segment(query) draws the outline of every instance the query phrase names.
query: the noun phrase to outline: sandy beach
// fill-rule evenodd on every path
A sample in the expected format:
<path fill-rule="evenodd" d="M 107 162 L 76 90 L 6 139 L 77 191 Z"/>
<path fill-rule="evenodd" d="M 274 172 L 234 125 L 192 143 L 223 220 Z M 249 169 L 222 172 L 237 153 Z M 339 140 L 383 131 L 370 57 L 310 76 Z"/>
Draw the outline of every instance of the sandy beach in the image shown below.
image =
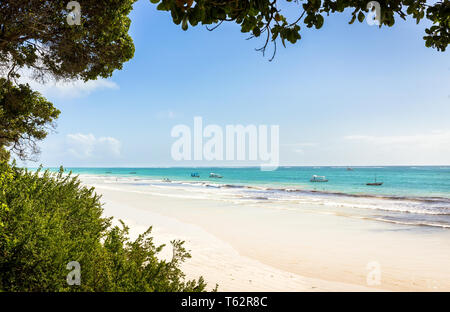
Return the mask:
<path fill-rule="evenodd" d="M 175 239 L 184 240 L 193 257 L 182 266 L 188 278 L 203 276 L 211 289 L 217 282 L 220 291 L 450 291 L 450 230 L 393 224 L 353 217 L 344 213 L 309 204 L 300 205 L 296 203 L 283 205 L 269 202 L 262 204 L 258 201 L 238 201 L 228 196 L 227 191 L 210 188 L 188 188 L 183 186 L 145 183 L 131 179 L 80 175 L 84 184 L 95 187 L 97 193 L 102 195 L 105 216 L 112 216 L 115 220 L 122 219 L 129 227 L 133 238 L 152 225 L 156 243 L 167 243 Z M 171 249 L 166 247 L 162 257 L 170 257 Z"/>

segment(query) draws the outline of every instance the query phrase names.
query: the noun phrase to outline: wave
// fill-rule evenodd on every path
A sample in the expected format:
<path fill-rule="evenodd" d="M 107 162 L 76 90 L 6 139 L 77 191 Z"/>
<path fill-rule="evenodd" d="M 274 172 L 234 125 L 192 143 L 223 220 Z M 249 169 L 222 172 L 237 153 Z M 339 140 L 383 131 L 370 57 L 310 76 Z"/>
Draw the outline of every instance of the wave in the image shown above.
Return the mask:
<path fill-rule="evenodd" d="M 450 229 L 450 198 L 440 197 L 394 196 L 363 194 L 352 194 L 341 192 L 322 191 L 303 189 L 290 186 L 273 187 L 273 185 L 265 186 L 249 185 L 202 181 L 173 181 L 169 183 L 161 179 L 127 177 L 95 176 L 89 176 L 107 184 L 115 183 L 139 186 L 135 191 L 148 193 L 153 195 L 200 200 L 215 200 L 224 201 L 234 205 L 245 204 L 257 204 L 267 208 L 308 212 L 334 215 L 409 226 L 426 226 Z"/>
<path fill-rule="evenodd" d="M 292 193 L 293 192 L 309 194 L 318 194 L 329 195 L 350 197 L 359 198 L 375 198 L 379 199 L 400 200 L 406 200 L 413 201 L 426 202 L 441 203 L 450 204 L 450 198 L 434 196 L 430 197 L 410 196 L 383 195 L 369 194 L 359 194 L 340 192 L 333 191 L 313 190 L 304 189 L 288 188 L 266 188 L 266 190 L 270 190 L 283 192 L 288 192 Z"/>
<path fill-rule="evenodd" d="M 396 220 L 389 219 L 381 217 L 378 218 L 364 217 L 362 219 L 372 220 L 377 221 L 390 223 L 402 225 L 419 226 L 425 226 L 443 228 L 450 228 L 450 224 L 445 224 L 436 222 L 416 221 Z"/>
<path fill-rule="evenodd" d="M 173 183 L 176 185 L 190 186 L 229 190 L 239 198 L 245 199 L 286 202 L 308 204 L 317 204 L 329 206 L 343 207 L 361 209 L 368 209 L 380 211 L 391 211 L 395 212 L 432 215 L 450 215 L 450 199 L 442 197 L 392 196 L 364 194 L 352 194 L 340 192 L 332 192 L 291 188 L 278 188 L 257 186 L 230 184 L 208 183 L 199 181 L 197 182 L 189 182 Z"/>
<path fill-rule="evenodd" d="M 293 192 L 309 194 L 317 194 L 352 197 L 359 198 L 374 198 L 394 200 L 407 200 L 425 202 L 423 201 L 432 202 L 438 202 L 450 204 L 450 197 L 430 196 L 408 196 L 388 195 L 384 195 L 361 193 L 350 193 L 335 191 L 316 190 L 295 188 L 296 187 L 281 187 L 263 186 L 243 184 L 224 184 L 219 182 L 215 183 L 214 182 L 198 181 L 174 180 L 170 183 L 197 186 L 203 186 L 220 188 L 241 189 L 246 189 L 265 190 L 285 192 Z M 155 181 L 168 183 L 160 179 L 142 178 L 116 177 L 124 180 L 143 181 L 155 182 Z M 91 175 L 100 178 L 103 176 L 97 175 Z M 112 178 L 110 175 L 108 178 Z"/>

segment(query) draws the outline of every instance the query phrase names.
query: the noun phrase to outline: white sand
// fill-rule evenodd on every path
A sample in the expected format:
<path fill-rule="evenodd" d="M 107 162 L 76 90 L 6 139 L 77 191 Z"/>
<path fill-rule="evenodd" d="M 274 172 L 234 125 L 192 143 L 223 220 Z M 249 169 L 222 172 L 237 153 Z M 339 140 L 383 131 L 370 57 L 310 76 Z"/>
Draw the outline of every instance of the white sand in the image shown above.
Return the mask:
<path fill-rule="evenodd" d="M 195 278 L 202 275 L 212 289 L 218 282 L 220 291 L 363 291 L 396 290 L 450 291 L 450 231 L 423 233 L 412 233 L 406 227 L 321 213 L 313 207 L 300 211 L 281 206 L 262 206 L 255 203 L 241 203 L 224 200 L 219 194 L 220 190 L 192 190 L 183 188 L 142 185 L 134 185 L 121 179 L 116 182 L 112 179 L 86 176 L 81 177 L 84 183 L 96 187 L 97 193 L 102 194 L 105 215 L 124 220 L 130 226 L 132 236 L 136 236 L 152 225 L 156 243 L 167 243 L 175 238 L 183 240 L 193 256 L 183 266 L 188 278 Z M 370 265 L 374 260 L 380 267 L 380 283 L 376 285 L 367 285 L 367 274 L 374 269 Z M 169 258 L 171 250 L 166 247 L 164 256 Z"/>

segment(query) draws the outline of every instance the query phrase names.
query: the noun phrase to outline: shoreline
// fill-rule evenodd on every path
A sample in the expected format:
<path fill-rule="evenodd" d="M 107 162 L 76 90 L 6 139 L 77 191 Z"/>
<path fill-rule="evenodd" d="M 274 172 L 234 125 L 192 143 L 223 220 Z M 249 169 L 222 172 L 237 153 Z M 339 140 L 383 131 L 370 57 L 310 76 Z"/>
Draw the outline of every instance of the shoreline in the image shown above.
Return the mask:
<path fill-rule="evenodd" d="M 398 199 L 437 200 L 442 199 L 450 203 L 450 198 L 447 186 L 450 187 L 446 180 L 441 181 L 450 171 L 450 167 L 432 166 L 417 167 L 405 166 L 361 167 L 356 167 L 351 171 L 345 171 L 343 167 L 317 167 L 317 169 L 332 170 L 328 172 L 317 172 L 315 167 L 280 167 L 282 176 L 259 175 L 260 171 L 253 167 L 244 167 L 243 170 L 254 169 L 250 172 L 239 172 L 240 168 L 215 167 L 209 168 L 183 167 L 143 168 L 66 168 L 65 172 L 72 171 L 74 175 L 90 175 L 94 177 L 113 178 L 119 177 L 125 179 L 158 182 L 163 182 L 163 179 L 168 178 L 175 183 L 197 184 L 249 188 L 299 192 L 341 196 Z M 369 187 L 365 184 L 373 180 L 373 171 L 379 169 L 396 169 L 409 170 L 406 174 L 410 175 L 412 171 L 428 174 L 427 178 L 414 176 L 413 181 L 393 180 L 397 178 L 398 172 L 381 172 L 377 173 L 387 180 L 382 187 Z M 311 173 L 317 173 L 330 175 L 330 183 L 309 183 Z M 216 169 L 224 175 L 224 179 L 207 178 L 208 172 Z M 194 172 L 200 169 L 200 178 L 191 178 L 187 176 L 190 171 Z M 423 184 L 434 183 L 432 188 L 424 189 Z M 286 170 L 297 168 L 309 171 L 292 171 Z M 56 173 L 59 168 L 46 168 Z M 248 178 L 244 178 L 247 173 L 253 174 Z M 420 184 L 414 183 L 420 177 Z M 359 171 L 354 169 L 371 170 L 369 171 Z"/>
<path fill-rule="evenodd" d="M 250 185 L 231 185 L 227 183 L 219 183 L 215 181 L 194 181 L 182 180 L 166 181 L 149 177 L 110 176 L 91 174 L 80 174 L 95 180 L 102 180 L 106 183 L 116 183 L 139 186 L 166 187 L 175 189 L 182 188 L 190 188 L 194 193 L 206 193 L 210 190 L 217 190 L 217 194 L 228 194 L 238 200 L 275 202 L 279 203 L 286 202 L 315 205 L 319 203 L 328 207 L 327 213 L 342 214 L 342 209 L 350 217 L 403 225 L 431 227 L 450 229 L 450 198 L 440 197 L 425 197 L 389 196 L 370 194 L 355 194 L 323 191 L 319 190 L 309 190 L 295 189 L 291 187 L 285 188 Z M 290 205 L 290 209 L 296 209 L 297 206 Z M 231 198 L 222 198 L 223 201 Z M 201 192 L 200 188 L 206 190 Z"/>
<path fill-rule="evenodd" d="M 80 177 L 84 184 L 96 187 L 97 193 L 101 194 L 106 215 L 125 220 L 135 230 L 142 230 L 153 224 L 155 229 L 155 239 L 159 236 L 186 240 L 186 248 L 192 250 L 192 258 L 185 265 L 189 278 L 203 275 L 211 288 L 217 281 L 220 291 L 351 291 L 410 290 L 438 291 L 450 289 L 450 270 L 446 268 L 450 254 L 448 247 L 449 231 L 433 231 L 417 233 L 406 226 L 390 225 L 379 222 L 358 220 L 314 211 L 314 206 L 302 211 L 291 210 L 286 207 L 268 207 L 255 202 L 230 202 L 217 197 L 217 193 L 208 194 L 208 199 L 197 196 L 190 190 L 153 185 L 128 184 L 82 175 Z M 367 265 L 373 260 L 381 262 L 382 278 L 381 285 L 368 286 L 366 280 L 368 272 Z"/>

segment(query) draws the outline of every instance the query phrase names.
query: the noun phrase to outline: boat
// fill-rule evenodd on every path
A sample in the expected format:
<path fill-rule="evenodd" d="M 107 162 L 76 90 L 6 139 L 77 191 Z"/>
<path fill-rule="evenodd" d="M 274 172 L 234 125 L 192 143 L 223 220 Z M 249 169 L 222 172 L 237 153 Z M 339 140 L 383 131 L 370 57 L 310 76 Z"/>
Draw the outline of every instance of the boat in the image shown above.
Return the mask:
<path fill-rule="evenodd" d="M 199 173 L 191 173 L 191 177 L 198 178 L 200 177 Z"/>
<path fill-rule="evenodd" d="M 353 171 L 353 168 L 349 167 L 348 166 L 347 171 Z"/>
<path fill-rule="evenodd" d="M 163 178 L 163 180 L 161 181 L 166 182 L 170 182 L 172 181 L 168 178 Z"/>
<path fill-rule="evenodd" d="M 367 186 L 379 186 L 383 185 L 383 182 L 377 182 L 376 179 L 376 175 L 375 177 L 375 181 L 371 183 L 366 183 Z"/>
<path fill-rule="evenodd" d="M 313 175 L 311 179 L 310 178 L 310 182 L 328 182 L 328 178 L 327 180 L 325 176 L 323 176 Z"/>
<path fill-rule="evenodd" d="M 223 178 L 221 175 L 214 173 L 210 173 L 209 178 Z"/>

